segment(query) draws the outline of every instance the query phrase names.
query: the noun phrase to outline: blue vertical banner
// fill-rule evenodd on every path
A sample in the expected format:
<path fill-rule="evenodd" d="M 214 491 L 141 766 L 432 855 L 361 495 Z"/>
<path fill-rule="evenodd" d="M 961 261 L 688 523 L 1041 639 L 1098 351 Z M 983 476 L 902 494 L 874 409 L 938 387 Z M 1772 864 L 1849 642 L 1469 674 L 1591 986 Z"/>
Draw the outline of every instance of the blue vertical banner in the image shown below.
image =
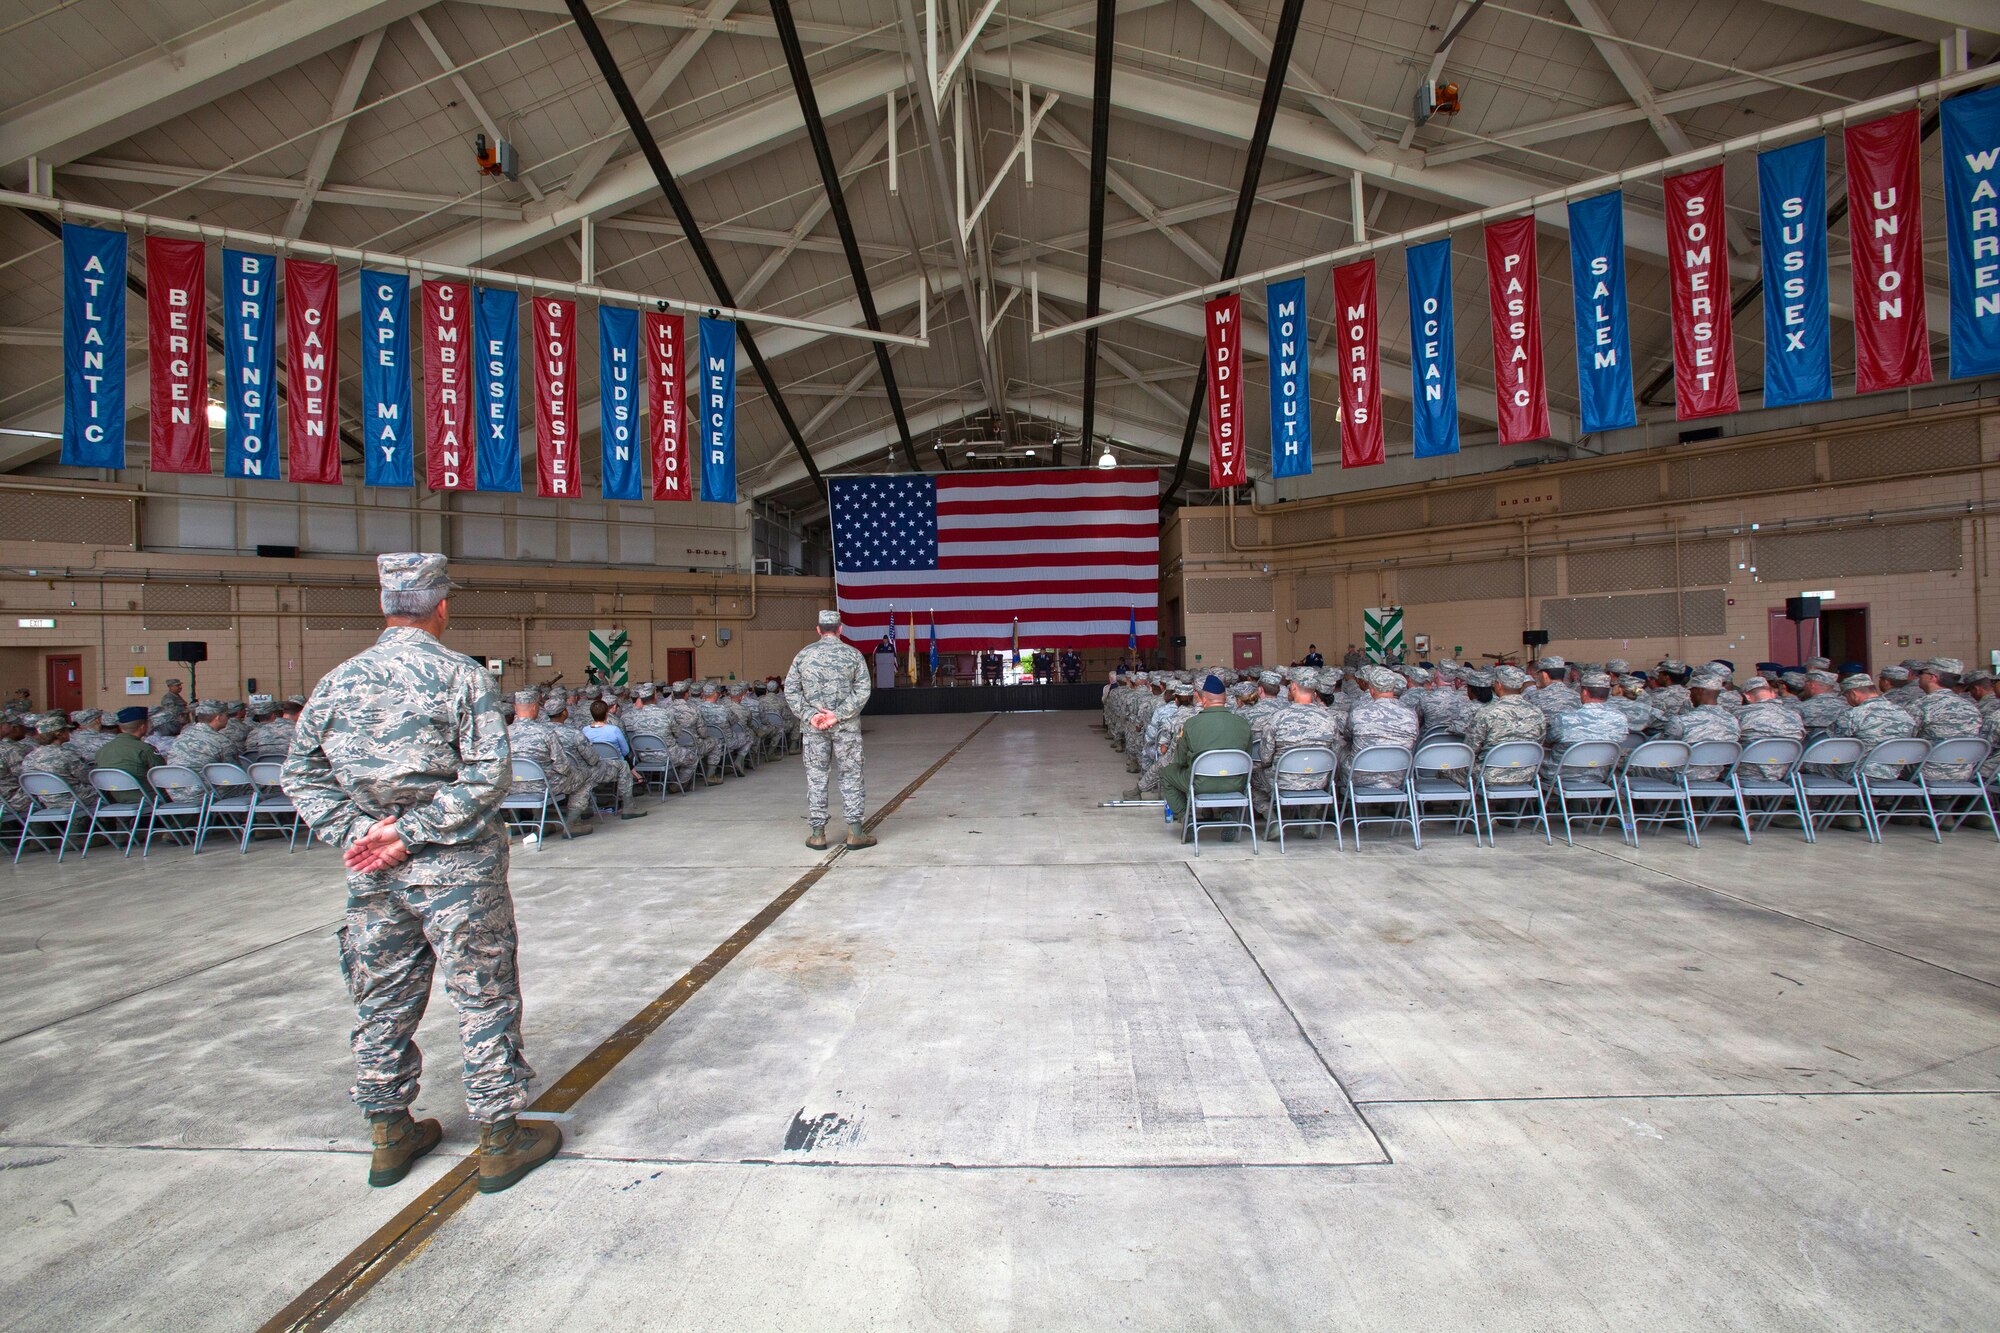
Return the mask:
<path fill-rule="evenodd" d="M 408 487 L 413 484 L 415 430 L 412 417 L 412 386 L 409 327 L 409 280 L 405 274 L 362 270 L 359 276 L 361 296 L 361 371 L 364 486 Z"/>
<path fill-rule="evenodd" d="M 221 315 L 224 326 L 225 477 L 280 479 L 277 419 L 274 414 L 274 326 L 277 270 L 275 256 L 223 249 Z"/>
<path fill-rule="evenodd" d="M 930 612 L 929 623 L 928 665 L 934 681 L 941 661 L 937 641 L 937 631 L 935 617 L 935 611 Z"/>
<path fill-rule="evenodd" d="M 1267 286 L 1266 292 L 1272 471 L 1273 478 L 1310 475 L 1312 471 L 1312 433 L 1305 279 L 1300 278 Z"/>
<path fill-rule="evenodd" d="M 484 491 L 519 492 L 521 488 L 520 447 L 518 424 L 518 355 L 519 329 L 517 292 L 505 289 L 481 288 L 474 295 L 474 352 L 476 394 L 475 423 L 478 489 Z"/>
<path fill-rule="evenodd" d="M 1624 239 L 1622 191 L 1613 191 L 1569 204 L 1569 220 L 1581 430 L 1586 434 L 1637 425 L 1637 416 L 1631 363 Z"/>
<path fill-rule="evenodd" d="M 704 317 L 699 320 L 699 377 L 697 387 L 697 419 L 699 423 L 701 501 L 734 503 L 737 499 L 735 460 L 735 392 L 736 338 L 734 322 Z"/>
<path fill-rule="evenodd" d="M 61 462 L 68 466 L 121 469 L 125 466 L 127 237 L 125 233 L 65 223 L 62 228 L 64 277 L 64 423 Z"/>
<path fill-rule="evenodd" d="M 1949 374 L 1953 378 L 2000 373 L 2000 86 L 1990 86 L 1945 100 L 1941 106 L 1950 298 Z"/>
<path fill-rule="evenodd" d="M 642 500 L 642 476 L 640 418 L 639 314 L 637 310 L 600 304 L 598 308 L 601 492 L 604 500 Z"/>
<path fill-rule="evenodd" d="M 1408 248 L 1405 252 L 1408 300 L 1410 309 L 1414 455 L 1421 458 L 1459 453 L 1459 440 L 1452 289 L 1450 238 Z"/>
<path fill-rule="evenodd" d="M 1826 140 L 1821 137 L 1758 154 L 1765 357 L 1763 404 L 1768 407 L 1822 401 L 1832 397 L 1826 213 Z"/>

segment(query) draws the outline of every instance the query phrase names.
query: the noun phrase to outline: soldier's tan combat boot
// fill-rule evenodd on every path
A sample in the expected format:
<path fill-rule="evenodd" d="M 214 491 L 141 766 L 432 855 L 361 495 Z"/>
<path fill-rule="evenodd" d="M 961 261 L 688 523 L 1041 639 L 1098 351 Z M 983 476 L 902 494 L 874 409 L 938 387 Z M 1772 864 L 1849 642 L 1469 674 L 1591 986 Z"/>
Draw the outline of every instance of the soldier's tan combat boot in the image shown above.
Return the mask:
<path fill-rule="evenodd" d="M 816 824 L 811 826 L 805 845 L 814 850 L 826 850 L 828 845 L 825 834 L 824 825 Z"/>
<path fill-rule="evenodd" d="M 372 1136 L 372 1156 L 368 1183 L 373 1187 L 385 1187 L 401 1182 L 415 1162 L 435 1148 L 441 1140 L 441 1127 L 437 1120 L 414 1121 L 406 1109 L 389 1114 L 370 1117 Z"/>
<path fill-rule="evenodd" d="M 479 1152 L 479 1193 L 494 1193 L 506 1190 L 555 1154 L 564 1142 L 556 1124 L 542 1121 L 524 1123 L 510 1118 L 483 1126 Z"/>
<path fill-rule="evenodd" d="M 849 848 L 861 848 L 872 847 L 878 845 L 878 840 L 867 832 L 862 823 L 850 823 L 848 827 L 849 831 L 844 844 Z"/>

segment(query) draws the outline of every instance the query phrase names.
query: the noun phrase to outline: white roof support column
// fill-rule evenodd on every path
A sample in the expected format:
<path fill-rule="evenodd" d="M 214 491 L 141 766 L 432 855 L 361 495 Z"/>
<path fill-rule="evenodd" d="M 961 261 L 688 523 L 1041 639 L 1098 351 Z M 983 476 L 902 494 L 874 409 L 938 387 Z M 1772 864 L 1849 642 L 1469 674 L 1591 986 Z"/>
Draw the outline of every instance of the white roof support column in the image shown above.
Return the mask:
<path fill-rule="evenodd" d="M 304 175 L 301 191 L 282 230 L 288 239 L 301 236 L 315 201 L 327 177 L 384 37 L 384 30 L 378 29 L 366 35 L 357 43 L 329 109 L 329 122 L 316 140 Z"/>

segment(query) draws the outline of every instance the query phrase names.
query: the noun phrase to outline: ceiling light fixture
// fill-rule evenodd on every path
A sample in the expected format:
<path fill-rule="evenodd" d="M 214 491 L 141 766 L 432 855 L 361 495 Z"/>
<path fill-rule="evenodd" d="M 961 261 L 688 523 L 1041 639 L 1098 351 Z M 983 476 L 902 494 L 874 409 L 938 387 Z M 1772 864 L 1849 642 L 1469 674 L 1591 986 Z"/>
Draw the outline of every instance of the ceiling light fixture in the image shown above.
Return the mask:
<path fill-rule="evenodd" d="M 1113 452 L 1107 443 L 1103 452 L 1097 460 L 1096 465 L 1099 469 L 1108 470 L 1116 468 L 1117 461 Z"/>
<path fill-rule="evenodd" d="M 212 399 L 207 402 L 206 414 L 208 427 L 212 430 L 226 429 L 228 418 L 227 408 L 221 402 Z"/>

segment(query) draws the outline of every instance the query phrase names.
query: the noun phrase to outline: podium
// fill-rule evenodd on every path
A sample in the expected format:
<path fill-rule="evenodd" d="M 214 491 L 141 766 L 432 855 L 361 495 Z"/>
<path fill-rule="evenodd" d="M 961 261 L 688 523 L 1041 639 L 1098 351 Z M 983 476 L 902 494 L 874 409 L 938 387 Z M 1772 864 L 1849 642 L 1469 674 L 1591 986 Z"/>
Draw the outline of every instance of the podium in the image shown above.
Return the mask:
<path fill-rule="evenodd" d="M 874 654 L 874 686 L 878 691 L 895 688 L 897 675 L 897 657 L 893 651 L 879 651 Z"/>

